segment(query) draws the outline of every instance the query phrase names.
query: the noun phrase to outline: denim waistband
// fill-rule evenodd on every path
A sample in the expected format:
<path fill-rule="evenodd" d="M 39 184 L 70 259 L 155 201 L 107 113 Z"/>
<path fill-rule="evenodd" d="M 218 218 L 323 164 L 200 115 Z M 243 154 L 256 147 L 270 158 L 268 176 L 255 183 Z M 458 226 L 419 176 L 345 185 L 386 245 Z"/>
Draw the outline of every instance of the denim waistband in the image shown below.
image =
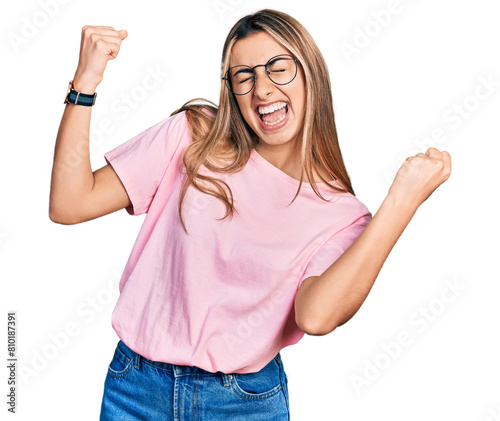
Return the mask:
<path fill-rule="evenodd" d="M 121 340 L 118 343 L 118 347 L 122 353 L 126 355 L 130 360 L 134 360 L 135 367 L 140 367 L 141 362 L 145 361 L 149 364 L 172 372 L 175 376 L 194 375 L 223 376 L 224 379 L 232 373 L 223 373 L 219 371 L 214 373 L 195 366 L 184 365 L 180 365 L 164 362 L 150 360 L 137 353 L 130 348 Z M 276 356 L 268 363 L 270 364 L 274 359 L 282 367 L 283 365 L 279 351 Z"/>

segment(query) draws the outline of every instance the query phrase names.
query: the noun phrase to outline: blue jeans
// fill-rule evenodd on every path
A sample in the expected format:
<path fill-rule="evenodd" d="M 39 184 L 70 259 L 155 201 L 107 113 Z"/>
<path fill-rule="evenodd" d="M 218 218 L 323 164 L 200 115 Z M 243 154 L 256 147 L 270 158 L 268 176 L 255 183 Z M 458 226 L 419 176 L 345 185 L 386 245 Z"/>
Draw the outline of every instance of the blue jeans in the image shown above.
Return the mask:
<path fill-rule="evenodd" d="M 141 356 L 128 347 L 120 339 L 118 343 L 105 380 L 100 420 L 118 420 L 122 421 L 135 420 L 147 421 L 168 420 L 182 421 L 186 420 L 209 421 L 215 420 L 254 421 L 260 420 L 271 421 L 288 421 L 290 417 L 287 379 L 279 352 L 264 368 L 257 372 L 240 374 L 236 373 L 209 372 L 195 366 L 188 366 L 152 361 Z"/>

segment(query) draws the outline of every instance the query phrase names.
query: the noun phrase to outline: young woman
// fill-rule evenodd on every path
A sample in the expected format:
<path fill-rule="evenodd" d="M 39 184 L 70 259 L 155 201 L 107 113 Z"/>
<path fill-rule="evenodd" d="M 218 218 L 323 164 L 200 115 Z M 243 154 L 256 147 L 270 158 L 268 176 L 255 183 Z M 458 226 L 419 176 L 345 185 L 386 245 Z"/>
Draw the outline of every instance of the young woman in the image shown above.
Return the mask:
<path fill-rule="evenodd" d="M 450 154 L 432 148 L 407 159 L 398 172 L 385 200 L 373 218 L 368 209 L 356 198 L 337 141 L 329 77 L 323 57 L 308 32 L 291 16 L 272 10 L 261 10 L 236 22 L 223 47 L 220 105 L 192 100 L 170 116 L 105 154 L 107 165 L 92 173 L 88 155 L 90 106 L 67 103 L 57 138 L 50 196 L 50 219 L 61 224 L 76 224 L 125 208 L 130 215 L 147 214 L 120 281 L 120 294 L 111 322 L 120 339 L 107 372 L 101 411 L 101 420 L 148 420 L 171 419 L 289 420 L 287 379 L 279 350 L 300 340 L 304 334 L 325 335 L 349 320 L 364 302 L 388 254 L 422 202 L 450 176 Z M 73 81 L 73 89 L 92 98 L 108 61 L 116 57 L 127 31 L 86 25 L 83 29 L 79 63 Z M 74 149 L 81 151 L 81 160 L 68 163 Z"/>

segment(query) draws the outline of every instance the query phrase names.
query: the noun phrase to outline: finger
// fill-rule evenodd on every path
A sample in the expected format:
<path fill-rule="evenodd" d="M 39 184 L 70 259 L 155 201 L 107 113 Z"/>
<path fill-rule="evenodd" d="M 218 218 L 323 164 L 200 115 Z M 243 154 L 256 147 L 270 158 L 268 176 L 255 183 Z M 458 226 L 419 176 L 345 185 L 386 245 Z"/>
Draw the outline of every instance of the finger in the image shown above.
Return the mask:
<path fill-rule="evenodd" d="M 429 157 L 434 158 L 440 158 L 441 154 L 441 152 L 437 149 L 433 147 L 429 147 L 431 148 L 428 148 L 425 154 L 426 155 Z"/>
<path fill-rule="evenodd" d="M 94 29 L 111 30 L 117 32 L 118 32 L 114 27 L 110 26 L 98 26 L 86 25 L 89 27 L 96 28 Z"/>
<path fill-rule="evenodd" d="M 117 46 L 120 46 L 120 38 L 119 38 L 115 36 L 105 35 L 103 35 L 98 38 L 99 39 L 104 41 L 107 43 L 113 44 Z"/>
<path fill-rule="evenodd" d="M 451 156 L 448 151 L 443 151 L 442 154 L 442 158 L 445 168 L 447 168 L 450 172 L 451 170 Z"/>
<path fill-rule="evenodd" d="M 91 34 L 97 34 L 102 35 L 113 36 L 118 38 L 122 38 L 120 36 L 120 31 L 116 31 L 111 27 L 102 27 L 92 26 L 86 25 L 88 26 L 83 27 L 84 30 L 86 28 L 88 33 Z"/>

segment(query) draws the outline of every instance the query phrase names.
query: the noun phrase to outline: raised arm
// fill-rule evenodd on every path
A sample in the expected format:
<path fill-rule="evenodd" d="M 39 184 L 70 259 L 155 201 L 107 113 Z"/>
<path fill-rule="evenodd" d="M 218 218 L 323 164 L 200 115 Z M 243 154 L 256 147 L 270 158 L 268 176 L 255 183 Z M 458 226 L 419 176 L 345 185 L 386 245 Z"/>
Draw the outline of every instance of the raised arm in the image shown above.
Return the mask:
<path fill-rule="evenodd" d="M 67 103 L 62 118 L 57 135 L 54 153 L 49 202 L 49 217 L 52 221 L 63 224 L 77 224 L 115 211 L 130 205 L 130 200 L 124 187 L 113 169 L 109 164 L 92 173 L 89 152 L 89 133 L 92 107 Z M 83 26 L 82 31 L 79 62 L 73 81 L 75 91 L 92 95 L 101 81 L 107 62 L 117 56 L 122 41 L 127 35 L 126 30 L 116 31 L 111 27 L 97 26 Z"/>
<path fill-rule="evenodd" d="M 325 335 L 346 322 L 356 313 L 366 298 L 376 279 L 382 266 L 393 247 L 419 207 L 439 185 L 448 179 L 451 172 L 451 157 L 447 151 L 441 152 L 434 148 L 429 148 L 425 154 L 420 153 L 407 159 L 398 171 L 387 196 L 372 219 L 354 242 L 322 275 L 305 279 L 297 292 L 295 300 L 295 315 L 297 326 L 306 333 L 312 335 Z"/>

